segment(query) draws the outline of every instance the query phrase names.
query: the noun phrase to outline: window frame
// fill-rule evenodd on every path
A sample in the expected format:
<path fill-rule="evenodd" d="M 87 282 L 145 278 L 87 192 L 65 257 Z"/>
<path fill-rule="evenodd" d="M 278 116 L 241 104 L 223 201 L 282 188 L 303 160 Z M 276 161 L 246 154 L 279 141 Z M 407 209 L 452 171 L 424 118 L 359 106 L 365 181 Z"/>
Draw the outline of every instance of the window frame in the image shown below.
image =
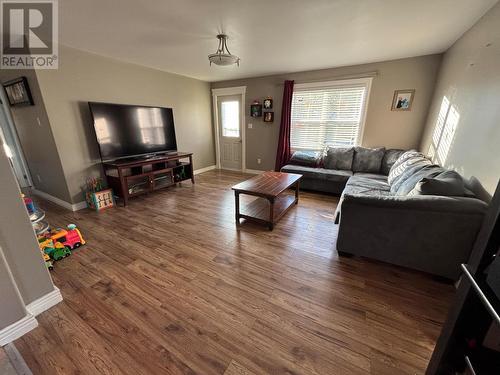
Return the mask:
<path fill-rule="evenodd" d="M 367 89 L 363 99 L 361 111 L 361 116 L 359 124 L 358 136 L 353 146 L 359 146 L 363 144 L 365 126 L 370 96 L 373 77 L 364 77 L 360 78 L 344 79 L 334 80 L 294 84 L 293 93 L 297 91 L 308 91 L 308 89 L 327 88 L 357 87 L 364 87 Z M 290 144 L 292 151 L 295 150 L 292 144 Z M 292 121 L 289 126 L 292 128 Z M 292 101 L 293 103 L 293 96 Z"/>

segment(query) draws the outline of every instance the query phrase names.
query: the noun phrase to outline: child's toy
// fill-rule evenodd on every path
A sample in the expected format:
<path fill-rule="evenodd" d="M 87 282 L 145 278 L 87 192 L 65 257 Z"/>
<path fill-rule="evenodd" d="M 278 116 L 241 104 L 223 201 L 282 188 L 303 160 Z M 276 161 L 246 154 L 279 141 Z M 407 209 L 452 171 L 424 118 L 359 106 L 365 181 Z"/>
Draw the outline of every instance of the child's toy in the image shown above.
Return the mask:
<path fill-rule="evenodd" d="M 89 207 L 98 211 L 106 208 L 110 208 L 114 206 L 114 202 L 112 189 L 104 189 L 101 178 L 91 178 L 87 179 L 87 183 L 86 200 Z"/>
<path fill-rule="evenodd" d="M 54 247 L 46 247 L 44 250 L 45 254 L 49 255 L 51 259 L 57 261 L 61 259 L 70 255 L 71 255 L 71 250 L 64 246 L 58 246 Z M 60 243 L 56 243 L 56 245 L 58 244 Z"/>
<path fill-rule="evenodd" d="M 68 230 L 62 229 L 60 228 L 52 231 L 47 234 L 47 237 L 51 239 L 55 244 L 60 243 L 64 246 L 71 250 L 78 248 L 86 243 L 81 234 L 81 233 L 75 224 L 68 224 Z"/>
<path fill-rule="evenodd" d="M 45 262 L 47 269 L 52 270 L 53 270 L 53 263 L 49 255 L 44 252 L 42 252 L 43 258 Z"/>
<path fill-rule="evenodd" d="M 24 203 L 29 213 L 30 214 L 31 214 L 35 211 L 35 207 L 32 199 L 28 197 L 24 197 L 26 196 L 23 194 L 21 194 L 22 197 L 24 201 Z"/>

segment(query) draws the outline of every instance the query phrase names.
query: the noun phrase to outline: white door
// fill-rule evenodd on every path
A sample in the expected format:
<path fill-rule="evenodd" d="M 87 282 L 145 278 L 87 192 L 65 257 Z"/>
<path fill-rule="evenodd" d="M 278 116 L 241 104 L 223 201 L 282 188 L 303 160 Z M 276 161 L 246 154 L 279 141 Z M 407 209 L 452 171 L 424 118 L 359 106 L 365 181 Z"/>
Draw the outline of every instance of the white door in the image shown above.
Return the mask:
<path fill-rule="evenodd" d="M 31 181 L 27 167 L 17 138 L 17 134 L 11 122 L 7 111 L 3 93 L 1 93 L 0 98 L 0 148 L 4 148 L 1 152 L 5 152 L 8 158 L 17 180 L 21 188 L 31 186 Z"/>
<path fill-rule="evenodd" d="M 217 96 L 218 119 L 219 135 L 220 161 L 221 169 L 242 170 L 242 140 L 241 136 L 242 118 L 242 95 L 229 95 L 225 96 Z"/>

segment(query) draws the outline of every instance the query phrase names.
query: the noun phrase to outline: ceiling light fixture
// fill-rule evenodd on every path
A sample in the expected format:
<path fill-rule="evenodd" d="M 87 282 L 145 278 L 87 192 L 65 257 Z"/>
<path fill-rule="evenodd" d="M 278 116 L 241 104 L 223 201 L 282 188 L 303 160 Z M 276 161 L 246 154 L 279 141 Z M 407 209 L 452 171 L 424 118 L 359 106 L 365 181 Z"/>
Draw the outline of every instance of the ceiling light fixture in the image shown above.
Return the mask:
<path fill-rule="evenodd" d="M 215 63 L 213 64 L 224 66 L 237 64 L 239 67 L 240 59 L 237 55 L 232 55 L 228 49 L 227 45 L 227 41 L 228 37 L 224 34 L 218 34 L 217 37 L 219 41 L 218 49 L 214 54 L 210 54 L 208 57 L 210 64 Z"/>

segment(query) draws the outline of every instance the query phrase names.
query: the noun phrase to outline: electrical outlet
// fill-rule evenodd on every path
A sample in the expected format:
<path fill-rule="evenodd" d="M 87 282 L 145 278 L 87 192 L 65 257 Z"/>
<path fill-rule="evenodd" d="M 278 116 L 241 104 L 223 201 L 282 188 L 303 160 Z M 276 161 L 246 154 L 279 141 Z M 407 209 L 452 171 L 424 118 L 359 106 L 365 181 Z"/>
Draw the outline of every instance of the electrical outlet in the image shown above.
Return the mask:
<path fill-rule="evenodd" d="M 249 123 L 248 126 L 249 129 L 252 129 L 253 128 L 253 124 L 251 123 Z"/>
<path fill-rule="evenodd" d="M 42 182 L 42 179 L 40 175 L 38 173 L 36 176 L 39 182 Z"/>
<path fill-rule="evenodd" d="M 261 164 L 261 160 L 259 157 L 257 160 L 258 165 L 259 164 Z"/>

